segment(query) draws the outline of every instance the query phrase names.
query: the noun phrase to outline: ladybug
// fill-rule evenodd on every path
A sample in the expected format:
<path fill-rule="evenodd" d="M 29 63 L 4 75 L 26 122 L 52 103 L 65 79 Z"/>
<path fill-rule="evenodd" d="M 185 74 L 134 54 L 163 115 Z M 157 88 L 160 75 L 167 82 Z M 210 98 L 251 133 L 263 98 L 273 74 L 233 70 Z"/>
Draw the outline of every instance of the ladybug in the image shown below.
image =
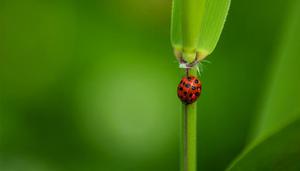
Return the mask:
<path fill-rule="evenodd" d="M 195 102 L 197 100 L 201 93 L 202 89 L 202 85 L 200 81 L 200 80 L 193 76 L 189 76 L 187 77 L 183 77 L 178 85 L 177 92 L 177 94 L 181 101 L 186 104 L 191 104 Z"/>

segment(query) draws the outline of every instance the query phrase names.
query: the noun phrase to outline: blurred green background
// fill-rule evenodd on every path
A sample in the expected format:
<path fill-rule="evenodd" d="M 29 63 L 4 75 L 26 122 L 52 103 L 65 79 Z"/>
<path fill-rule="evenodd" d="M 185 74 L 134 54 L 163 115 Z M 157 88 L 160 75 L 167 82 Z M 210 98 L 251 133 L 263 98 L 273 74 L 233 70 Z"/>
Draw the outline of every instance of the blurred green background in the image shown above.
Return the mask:
<path fill-rule="evenodd" d="M 176 87 L 181 75 L 171 49 L 169 32 L 171 8 L 171 0 L 116 0 L 112 1 L 94 0 L 43 0 L 0 0 L 0 171 L 91 171 L 95 170 L 106 171 L 179 171 L 179 130 L 180 102 L 177 98 Z M 291 26 L 290 21 L 293 15 L 295 21 L 300 19 L 300 10 L 293 8 L 298 0 L 232 0 L 231 7 L 223 33 L 216 49 L 208 59 L 212 64 L 206 64 L 202 76 L 204 91 L 198 103 L 198 164 L 199 170 L 213 171 L 224 170 L 236 156 L 240 153 L 251 138 L 253 128 L 260 113 L 269 85 L 273 84 L 270 79 L 281 50 L 285 45 L 286 31 Z M 284 85 L 288 90 L 295 82 L 288 82 Z M 293 78 L 299 76 L 299 72 L 294 72 Z M 300 61 L 293 66 L 300 68 Z M 289 43 L 296 47 L 299 39 L 294 43 Z M 300 55 L 299 50 L 292 53 Z M 296 106 L 299 101 L 293 99 Z"/>

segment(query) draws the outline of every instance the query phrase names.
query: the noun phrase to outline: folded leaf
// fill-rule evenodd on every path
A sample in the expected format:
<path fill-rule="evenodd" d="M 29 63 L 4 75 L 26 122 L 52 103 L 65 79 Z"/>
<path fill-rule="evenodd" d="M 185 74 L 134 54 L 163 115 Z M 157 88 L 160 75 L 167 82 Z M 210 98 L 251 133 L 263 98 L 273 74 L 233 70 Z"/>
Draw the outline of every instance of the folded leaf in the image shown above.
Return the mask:
<path fill-rule="evenodd" d="M 173 0 L 172 18 L 171 27 L 171 42 L 175 50 L 180 51 L 183 55 L 184 59 L 189 62 L 194 61 L 197 52 L 202 60 L 203 59 L 214 50 L 220 36 L 228 11 L 230 3 L 230 0 Z"/>
<path fill-rule="evenodd" d="M 229 8 L 230 4 L 230 0 L 207 0 L 205 6 L 205 13 L 203 19 L 203 23 L 201 24 L 199 41 L 197 47 L 197 51 L 205 57 L 211 53 L 212 53 L 220 37 L 226 18 Z"/>
<path fill-rule="evenodd" d="M 172 4 L 172 8 L 171 25 L 171 42 L 174 49 L 176 49 L 181 50 L 182 48 L 182 22 L 181 24 L 182 16 L 182 9 L 181 0 L 173 0 Z"/>

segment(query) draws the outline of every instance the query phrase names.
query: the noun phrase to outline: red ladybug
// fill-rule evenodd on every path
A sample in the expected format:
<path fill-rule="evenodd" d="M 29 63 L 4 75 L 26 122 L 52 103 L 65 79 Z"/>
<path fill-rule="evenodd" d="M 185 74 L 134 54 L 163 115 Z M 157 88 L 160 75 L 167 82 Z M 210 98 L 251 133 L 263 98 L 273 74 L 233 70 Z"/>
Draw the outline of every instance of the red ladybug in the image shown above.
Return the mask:
<path fill-rule="evenodd" d="M 178 87 L 177 92 L 178 96 L 183 103 L 188 104 L 194 103 L 198 98 L 200 96 L 202 89 L 202 85 L 200 81 L 200 80 L 193 76 L 188 76 L 190 77 L 183 77 L 178 85 Z"/>

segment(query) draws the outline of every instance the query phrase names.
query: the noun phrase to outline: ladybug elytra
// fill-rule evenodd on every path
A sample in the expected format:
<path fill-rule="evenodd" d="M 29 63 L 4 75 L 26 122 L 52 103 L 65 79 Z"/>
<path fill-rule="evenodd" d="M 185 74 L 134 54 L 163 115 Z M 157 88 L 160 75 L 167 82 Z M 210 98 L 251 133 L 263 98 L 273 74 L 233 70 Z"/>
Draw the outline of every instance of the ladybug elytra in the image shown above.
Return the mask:
<path fill-rule="evenodd" d="M 202 89 L 202 85 L 200 81 L 200 80 L 193 76 L 189 76 L 187 77 L 183 77 L 178 85 L 178 87 L 177 92 L 178 96 L 183 103 L 188 104 L 194 103 L 197 100 L 201 93 Z"/>

